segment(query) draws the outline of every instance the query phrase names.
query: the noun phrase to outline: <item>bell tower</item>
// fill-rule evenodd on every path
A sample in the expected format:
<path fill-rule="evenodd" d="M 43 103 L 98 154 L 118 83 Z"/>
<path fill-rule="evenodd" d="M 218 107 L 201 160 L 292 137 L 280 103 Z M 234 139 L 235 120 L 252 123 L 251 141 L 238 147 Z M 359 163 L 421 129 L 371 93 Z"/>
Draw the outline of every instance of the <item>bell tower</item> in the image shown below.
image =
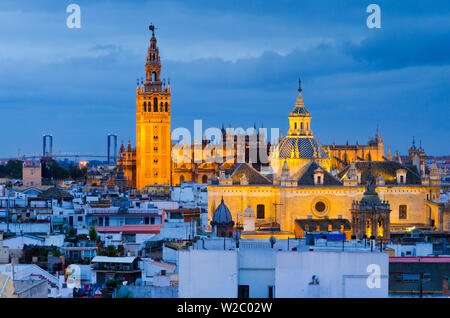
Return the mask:
<path fill-rule="evenodd" d="M 165 80 L 161 81 L 161 66 L 154 25 L 150 25 L 149 28 L 152 33 L 146 59 L 145 70 L 146 75 L 145 80 L 137 83 L 136 94 L 136 163 L 137 169 L 136 174 L 137 188 L 142 190 L 146 185 L 161 184 L 171 184 L 171 97 L 170 80 L 166 85 Z"/>

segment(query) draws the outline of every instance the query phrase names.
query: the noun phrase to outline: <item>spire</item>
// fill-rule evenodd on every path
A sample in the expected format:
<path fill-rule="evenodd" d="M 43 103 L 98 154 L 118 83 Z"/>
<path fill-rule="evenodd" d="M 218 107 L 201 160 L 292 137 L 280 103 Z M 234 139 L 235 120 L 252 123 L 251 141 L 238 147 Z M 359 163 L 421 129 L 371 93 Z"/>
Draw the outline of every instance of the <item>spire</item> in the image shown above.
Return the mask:
<path fill-rule="evenodd" d="M 156 29 L 154 25 L 150 23 L 149 30 L 153 32 L 150 41 L 150 45 L 148 49 L 147 57 L 145 66 L 146 70 L 145 91 L 156 91 L 154 90 L 160 91 L 162 83 L 161 80 L 161 65 L 160 61 L 159 50 L 157 46 L 157 42 L 154 31 Z"/>

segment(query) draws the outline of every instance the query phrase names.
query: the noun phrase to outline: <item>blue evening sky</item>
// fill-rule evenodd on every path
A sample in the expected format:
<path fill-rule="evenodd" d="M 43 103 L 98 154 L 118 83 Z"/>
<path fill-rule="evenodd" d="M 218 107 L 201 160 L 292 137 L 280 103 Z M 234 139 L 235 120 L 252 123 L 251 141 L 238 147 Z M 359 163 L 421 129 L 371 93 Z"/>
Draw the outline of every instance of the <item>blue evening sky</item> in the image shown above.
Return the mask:
<path fill-rule="evenodd" d="M 324 144 L 366 143 L 369 137 L 375 135 L 377 124 L 392 154 L 397 150 L 405 155 L 414 135 L 430 155 L 449 154 L 450 126 L 450 2 L 446 0 L 421 1 L 363 0 L 296 0 L 256 1 L 246 0 L 110 1 L 74 0 L 42 1 L 2 0 L 0 6 L 0 157 L 42 152 L 42 133 L 52 133 L 54 137 L 54 152 L 73 152 L 85 154 L 105 154 L 107 132 L 117 133 L 119 140 L 135 142 L 135 98 L 136 78 L 144 76 L 144 65 L 150 36 L 149 23 L 154 22 L 163 65 L 163 77 L 171 79 L 172 95 L 172 128 L 185 127 L 192 129 L 194 119 L 203 119 L 203 128 L 228 126 L 248 128 L 254 126 L 279 127 L 285 135 L 288 127 L 287 116 L 295 104 L 299 75 L 302 79 L 304 101 L 312 116 L 312 128 L 315 135 Z M 369 29 L 366 25 L 366 6 L 376 2 L 381 8 L 381 29 Z M 81 6 L 81 29 L 66 28 L 66 8 L 71 2 Z"/>

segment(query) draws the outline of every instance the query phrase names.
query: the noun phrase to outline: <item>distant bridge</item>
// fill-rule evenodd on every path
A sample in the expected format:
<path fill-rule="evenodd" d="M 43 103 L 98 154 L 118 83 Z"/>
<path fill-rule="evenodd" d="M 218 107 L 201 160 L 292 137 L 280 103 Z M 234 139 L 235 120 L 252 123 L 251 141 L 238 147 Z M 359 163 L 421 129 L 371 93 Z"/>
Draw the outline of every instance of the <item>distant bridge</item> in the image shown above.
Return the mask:
<path fill-rule="evenodd" d="M 4 158 L 0 158 L 0 161 L 19 160 L 33 160 L 49 158 L 78 158 L 76 159 L 83 158 L 108 158 L 108 156 L 106 155 L 85 154 L 73 154 L 67 153 L 69 154 L 53 154 L 50 156 L 46 156 L 35 154 L 37 155 L 25 155 L 21 156 Z"/>

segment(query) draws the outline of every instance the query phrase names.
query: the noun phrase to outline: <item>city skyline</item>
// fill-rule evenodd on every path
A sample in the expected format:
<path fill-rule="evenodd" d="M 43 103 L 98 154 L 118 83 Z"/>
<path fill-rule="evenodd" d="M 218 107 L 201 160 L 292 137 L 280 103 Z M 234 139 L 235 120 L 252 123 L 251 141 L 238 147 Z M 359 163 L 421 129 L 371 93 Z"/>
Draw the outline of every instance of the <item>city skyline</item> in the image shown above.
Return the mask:
<path fill-rule="evenodd" d="M 285 134 L 288 127 L 287 116 L 296 98 L 297 80 L 301 75 L 305 102 L 313 116 L 312 131 L 325 144 L 364 143 L 374 135 L 378 125 L 386 147 L 405 155 L 414 135 L 429 155 L 448 155 L 440 140 L 448 140 L 449 59 L 448 22 L 449 9 L 445 6 L 429 5 L 418 2 L 416 6 L 394 6 L 385 1 L 378 1 L 383 11 L 381 29 L 367 29 L 365 4 L 338 4 L 332 2 L 321 9 L 308 1 L 300 3 L 286 1 L 282 5 L 227 2 L 227 4 L 198 2 L 189 6 L 177 1 L 147 1 L 143 6 L 133 2 L 125 4 L 115 1 L 91 3 L 79 0 L 82 13 L 82 28 L 69 30 L 65 23 L 68 15 L 65 10 L 69 2 L 58 5 L 43 1 L 37 4 L 20 5 L 7 1 L 1 13 L 2 37 L 5 43 L 0 54 L 0 71 L 6 75 L 0 80 L 3 89 L 0 93 L 5 120 L 0 133 L 11 137 L 0 151 L 0 156 L 16 156 L 19 148 L 22 154 L 40 153 L 42 133 L 51 133 L 54 137 L 54 151 L 106 154 L 106 134 L 117 133 L 119 141 L 135 143 L 135 96 L 136 78 L 144 77 L 145 49 L 149 38 L 148 23 L 156 24 L 164 76 L 170 77 L 173 96 L 172 130 L 178 127 L 193 128 L 194 119 L 202 119 L 204 128 L 225 126 L 242 127 L 277 127 Z"/>

